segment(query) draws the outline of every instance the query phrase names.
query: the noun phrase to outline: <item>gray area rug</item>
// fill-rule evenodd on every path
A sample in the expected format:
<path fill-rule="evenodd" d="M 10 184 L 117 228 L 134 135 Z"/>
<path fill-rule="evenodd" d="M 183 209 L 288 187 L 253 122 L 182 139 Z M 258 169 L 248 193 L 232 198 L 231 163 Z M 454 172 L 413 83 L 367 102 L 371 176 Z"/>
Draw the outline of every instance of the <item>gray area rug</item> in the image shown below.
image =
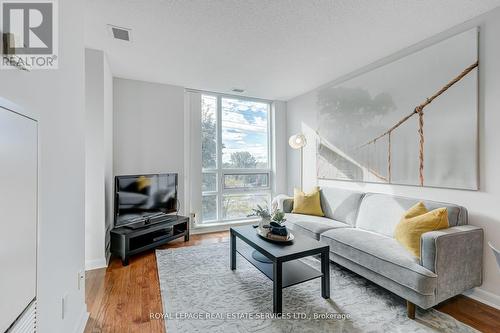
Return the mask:
<path fill-rule="evenodd" d="M 284 289 L 283 294 L 283 312 L 300 319 L 280 319 L 265 317 L 272 313 L 272 282 L 253 266 L 238 254 L 237 259 L 237 268 L 234 272 L 229 269 L 229 243 L 218 243 L 214 244 L 156 251 L 158 270 L 164 313 L 167 333 L 216 332 L 299 332 L 477 332 L 477 331 L 447 315 L 432 309 L 426 311 L 417 310 L 417 320 L 411 320 L 406 317 L 406 304 L 404 300 L 357 275 L 336 265 L 331 264 L 331 299 L 325 300 L 320 295 L 320 278 Z M 315 268 L 320 269 L 319 261 L 311 257 L 302 260 Z M 344 314 L 344 318 L 325 318 L 325 314 Z M 319 319 L 314 319 L 314 314 L 324 316 Z"/>

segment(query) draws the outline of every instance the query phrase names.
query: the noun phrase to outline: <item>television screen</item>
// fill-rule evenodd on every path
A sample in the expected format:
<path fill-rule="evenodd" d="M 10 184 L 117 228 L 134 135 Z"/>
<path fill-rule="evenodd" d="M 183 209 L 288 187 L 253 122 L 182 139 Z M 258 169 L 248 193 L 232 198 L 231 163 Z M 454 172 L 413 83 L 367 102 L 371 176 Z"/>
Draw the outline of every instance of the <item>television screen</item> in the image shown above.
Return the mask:
<path fill-rule="evenodd" d="M 177 174 L 154 174 L 127 176 L 115 176 L 115 225 L 122 225 L 134 222 L 135 219 L 161 212 L 166 214 L 177 211 Z"/>

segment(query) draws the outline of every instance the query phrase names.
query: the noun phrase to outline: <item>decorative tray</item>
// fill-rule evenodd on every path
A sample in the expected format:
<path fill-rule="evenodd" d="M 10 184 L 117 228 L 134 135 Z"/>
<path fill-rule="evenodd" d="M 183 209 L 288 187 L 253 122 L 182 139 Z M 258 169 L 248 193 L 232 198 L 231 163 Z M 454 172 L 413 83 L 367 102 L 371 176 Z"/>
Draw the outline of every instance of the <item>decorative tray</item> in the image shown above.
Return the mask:
<path fill-rule="evenodd" d="M 293 241 L 295 237 L 294 236 L 292 233 L 288 232 L 287 239 L 284 239 L 279 236 L 276 235 L 275 237 L 268 237 L 269 231 L 269 230 L 270 229 L 257 227 L 256 230 L 257 234 L 263 238 L 270 241 L 275 242 L 284 243 Z"/>

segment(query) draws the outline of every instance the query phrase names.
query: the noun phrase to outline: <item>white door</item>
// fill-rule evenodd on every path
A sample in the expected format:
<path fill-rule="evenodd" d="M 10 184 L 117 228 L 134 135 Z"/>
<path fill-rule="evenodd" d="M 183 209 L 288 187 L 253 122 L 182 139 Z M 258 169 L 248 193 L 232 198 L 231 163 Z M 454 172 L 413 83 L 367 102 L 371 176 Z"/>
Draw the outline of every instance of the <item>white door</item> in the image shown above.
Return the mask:
<path fill-rule="evenodd" d="M 24 310 L 35 297 L 36 293 L 37 206 L 37 122 L 33 120 L 0 107 L 0 271 L 0 332 L 4 332 Z"/>

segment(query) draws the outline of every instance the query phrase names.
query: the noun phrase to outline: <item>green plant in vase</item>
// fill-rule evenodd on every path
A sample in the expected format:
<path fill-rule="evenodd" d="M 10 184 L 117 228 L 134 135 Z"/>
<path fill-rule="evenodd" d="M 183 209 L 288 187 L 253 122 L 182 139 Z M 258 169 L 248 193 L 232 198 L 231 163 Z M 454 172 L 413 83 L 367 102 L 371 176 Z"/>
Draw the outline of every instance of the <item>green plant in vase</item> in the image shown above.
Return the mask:
<path fill-rule="evenodd" d="M 284 212 L 278 209 L 272 214 L 271 219 L 272 220 L 270 221 L 275 222 L 280 225 L 283 225 L 286 220 Z"/>
<path fill-rule="evenodd" d="M 284 224 L 286 220 L 284 212 L 278 209 L 274 211 L 271 217 L 271 221 L 270 224 L 272 233 L 283 236 L 286 236 L 288 233 L 286 226 Z"/>

